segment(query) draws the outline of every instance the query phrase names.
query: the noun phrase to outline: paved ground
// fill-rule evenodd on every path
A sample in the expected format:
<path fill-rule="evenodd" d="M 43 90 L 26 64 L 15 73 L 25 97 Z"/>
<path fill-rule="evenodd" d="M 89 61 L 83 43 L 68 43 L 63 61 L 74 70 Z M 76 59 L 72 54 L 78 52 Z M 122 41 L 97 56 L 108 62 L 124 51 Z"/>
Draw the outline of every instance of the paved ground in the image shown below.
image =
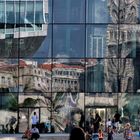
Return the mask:
<path fill-rule="evenodd" d="M 69 140 L 69 135 L 65 134 L 41 134 L 41 136 L 40 140 Z M 21 138 L 22 134 L 18 134 L 14 135 L 15 134 L 11 135 L 10 134 L 8 135 L 4 134 L 0 134 L 0 140 L 23 140 Z M 123 135 L 124 134 L 118 134 L 114 136 L 113 140 L 124 140 Z M 140 140 L 140 137 L 136 136 L 135 135 L 134 140 Z M 105 140 L 107 140 L 106 136 L 104 139 Z"/>

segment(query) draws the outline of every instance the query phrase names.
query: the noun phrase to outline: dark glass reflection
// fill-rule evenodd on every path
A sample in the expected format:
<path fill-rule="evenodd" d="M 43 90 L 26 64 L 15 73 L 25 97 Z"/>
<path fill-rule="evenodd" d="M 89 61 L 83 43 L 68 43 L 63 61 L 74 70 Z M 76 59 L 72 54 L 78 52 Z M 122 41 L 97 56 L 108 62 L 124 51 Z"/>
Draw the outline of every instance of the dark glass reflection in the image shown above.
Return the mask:
<path fill-rule="evenodd" d="M 85 38 L 85 30 L 84 25 L 54 25 L 53 30 L 53 57 L 61 57 L 65 58 L 74 57 L 84 57 Z"/>
<path fill-rule="evenodd" d="M 109 10 L 107 6 L 107 4 L 108 0 L 87 0 L 87 9 L 86 7 L 87 11 L 87 17 L 86 22 L 89 23 L 106 23 L 111 22 L 110 19 L 109 14 Z"/>
<path fill-rule="evenodd" d="M 85 0 L 54 0 L 53 15 L 54 13 L 53 18 L 53 22 L 56 23 L 83 23 L 85 20 Z"/>

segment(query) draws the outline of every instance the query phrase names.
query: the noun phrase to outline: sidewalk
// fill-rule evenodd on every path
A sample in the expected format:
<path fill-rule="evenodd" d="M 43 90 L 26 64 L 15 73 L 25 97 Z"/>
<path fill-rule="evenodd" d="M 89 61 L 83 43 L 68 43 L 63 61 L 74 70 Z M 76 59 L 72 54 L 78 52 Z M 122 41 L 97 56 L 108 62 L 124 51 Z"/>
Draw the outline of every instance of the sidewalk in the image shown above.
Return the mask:
<path fill-rule="evenodd" d="M 40 134 L 40 136 L 39 140 L 69 140 L 69 134 Z M 0 134 L 0 140 L 22 140 L 22 138 L 21 138 L 23 134 Z M 123 133 L 119 133 L 121 134 L 114 135 L 114 140 L 124 140 L 123 135 Z M 136 133 L 133 134 L 135 135 L 134 138 L 136 140 L 140 140 L 140 137 L 136 135 L 138 134 Z M 105 140 L 107 139 L 107 136 L 105 136 Z"/>
<path fill-rule="evenodd" d="M 69 134 L 40 134 L 40 136 L 39 140 L 47 140 L 45 139 L 50 140 L 68 140 L 69 138 Z M 24 134 L 0 134 L 0 140 L 22 140 L 22 135 Z"/>

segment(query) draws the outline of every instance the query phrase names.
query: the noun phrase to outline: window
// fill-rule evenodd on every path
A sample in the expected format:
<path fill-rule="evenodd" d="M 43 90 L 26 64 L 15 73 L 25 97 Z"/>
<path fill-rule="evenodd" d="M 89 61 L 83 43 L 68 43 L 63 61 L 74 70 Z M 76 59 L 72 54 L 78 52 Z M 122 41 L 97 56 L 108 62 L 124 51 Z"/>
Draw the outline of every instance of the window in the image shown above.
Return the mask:
<path fill-rule="evenodd" d="M 1 78 L 2 81 L 1 81 L 4 85 L 5 83 L 5 77 L 3 75 Z"/>

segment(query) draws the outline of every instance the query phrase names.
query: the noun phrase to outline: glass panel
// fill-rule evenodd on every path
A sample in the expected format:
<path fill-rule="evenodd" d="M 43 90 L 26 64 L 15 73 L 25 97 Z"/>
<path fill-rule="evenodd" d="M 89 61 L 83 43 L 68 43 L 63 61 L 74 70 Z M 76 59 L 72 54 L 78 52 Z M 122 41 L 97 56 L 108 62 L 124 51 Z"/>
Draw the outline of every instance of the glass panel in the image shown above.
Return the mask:
<path fill-rule="evenodd" d="M 86 31 L 86 57 L 95 58 L 102 58 L 106 57 L 107 40 L 107 27 L 104 25 L 88 25 Z"/>
<path fill-rule="evenodd" d="M 119 13 L 117 10 L 117 12 L 119 19 L 119 23 L 122 24 L 132 24 L 139 23 L 139 7 L 138 9 L 136 1 L 130 0 L 124 2 L 121 0 L 118 1 L 118 3 L 120 4 L 116 5 L 119 9 Z M 115 5 L 113 4 L 112 4 L 113 6 Z"/>
<path fill-rule="evenodd" d="M 20 93 L 19 94 L 19 102 L 18 103 L 20 107 L 47 107 L 50 112 L 51 110 L 50 111 L 51 105 L 51 99 L 50 101 L 51 97 L 51 93 L 43 93 L 39 95 L 33 95 L 29 94 L 23 95 Z"/>
<path fill-rule="evenodd" d="M 76 58 L 81 57 L 81 58 L 84 57 L 85 43 L 85 30 L 84 25 L 54 25 L 53 28 L 53 57 L 65 58 L 72 57 Z"/>
<path fill-rule="evenodd" d="M 84 125 L 84 115 L 83 117 L 84 109 L 84 104 L 83 106 L 84 98 L 84 94 L 82 93 L 53 93 L 52 95 L 53 99 L 52 109 L 52 126 L 54 126 L 55 132 L 64 132 L 69 133 L 74 125 L 78 125 L 82 127 L 83 129 Z"/>
<path fill-rule="evenodd" d="M 91 105 L 91 107 L 94 106 L 98 107 L 103 106 L 116 106 L 117 108 L 118 100 L 117 102 L 118 98 L 118 94 L 116 93 L 86 93 L 87 96 L 85 96 L 85 105 L 90 107 Z"/>
<path fill-rule="evenodd" d="M 83 23 L 85 20 L 85 0 L 75 0 L 77 1 L 73 0 L 54 0 L 53 5 L 54 5 L 53 8 L 53 22 L 56 23 Z"/>
<path fill-rule="evenodd" d="M 44 23 L 43 16 L 44 12 L 43 14 L 43 2 L 41 1 L 36 1 L 35 5 L 36 3 L 35 16 L 35 23 L 42 23 L 43 24 Z"/>
<path fill-rule="evenodd" d="M 32 57 L 39 58 L 51 58 L 52 56 L 52 25 L 48 25 L 48 28 L 46 32 L 47 32 L 47 34 L 44 39 L 43 41 L 42 39 L 42 43 L 34 54 L 34 56 Z"/>
<path fill-rule="evenodd" d="M 38 49 L 41 49 L 39 50 L 44 51 L 44 54 L 40 57 L 45 57 L 45 58 L 51 53 L 50 51 L 48 55 L 48 51 L 47 53 L 49 46 L 51 42 L 52 41 L 46 42 L 48 43 L 46 44 L 43 43 L 46 43 L 45 37 L 46 37 L 47 33 L 47 29 L 46 31 L 42 31 L 42 28 L 40 31 L 30 32 L 30 36 L 28 33 L 28 35 L 23 32 L 20 32 L 20 33 L 23 37 L 22 36 L 19 40 L 19 47 L 20 45 L 19 52 L 19 56 L 23 58 L 23 57 L 25 58 L 34 57 L 34 55 L 38 57 L 39 54 Z M 35 25 L 32 27 L 26 27 L 26 29 L 30 29 L 33 30 L 31 29 L 36 28 Z M 38 36 L 38 32 L 42 35 L 40 36 L 39 34 Z M 50 38 L 46 38 L 47 40 L 50 40 Z M 46 46 L 48 44 L 47 48 Z M 47 50 L 44 49 L 48 48 L 47 49 Z"/>
<path fill-rule="evenodd" d="M 130 121 L 133 128 L 134 132 L 135 131 L 139 130 L 140 114 L 139 115 L 140 111 L 140 95 L 137 93 L 130 94 L 122 93 L 119 98 L 119 102 L 118 107 L 119 105 L 119 111 L 120 109 L 122 113 L 121 117 L 122 115 L 122 123 L 124 124 L 129 121 L 129 123 Z"/>
<path fill-rule="evenodd" d="M 27 20 L 26 23 L 34 23 L 34 2 L 32 1 L 27 1 L 27 7 L 26 20 Z"/>
<path fill-rule="evenodd" d="M 0 3 L 0 23 L 4 23 L 5 21 L 5 14 L 4 13 L 5 9 L 4 4 L 6 2 L 2 1 Z"/>
<path fill-rule="evenodd" d="M 24 24 L 26 19 L 25 18 L 26 13 L 25 15 L 26 7 L 26 2 L 21 1 L 20 4 L 20 24 Z M 26 25 L 22 25 L 20 26 L 24 26 Z"/>
<path fill-rule="evenodd" d="M 99 127 L 101 128 L 103 132 L 106 132 L 107 130 L 107 125 L 106 125 L 109 119 L 110 120 L 112 121 L 114 117 L 115 112 L 117 109 L 117 107 L 87 107 L 85 110 L 86 114 L 85 112 L 86 116 L 85 114 L 86 119 L 85 124 L 86 129 L 89 133 L 90 134 L 97 132 L 97 130 L 93 129 L 92 131 L 92 127 L 94 127 L 98 125 L 96 124 L 95 126 L 95 121 L 96 113 L 94 112 L 98 112 L 98 113 L 101 119 Z"/>
<path fill-rule="evenodd" d="M 27 128 L 29 125 L 28 126 L 29 122 L 29 117 L 28 108 L 22 108 L 20 109 L 19 110 L 19 132 L 20 132 L 24 133 Z"/>
<path fill-rule="evenodd" d="M 17 131 L 17 111 L 18 107 L 17 100 L 17 94 L 8 93 L 6 94 L 1 94 L 0 97 L 0 114 L 2 114 L 2 117 L 0 119 L 0 125 L 1 127 L 0 132 L 3 133 L 17 133 L 18 129 Z"/>
<path fill-rule="evenodd" d="M 19 86 L 20 92 L 27 93 L 32 93 L 36 95 L 46 92 L 51 92 L 51 68 L 52 68 L 51 64 L 51 60 L 43 59 L 22 59 L 20 60 L 19 61 L 19 73 L 20 77 L 19 82 Z"/>
<path fill-rule="evenodd" d="M 35 111 L 36 113 L 36 114 L 39 120 L 40 120 L 39 115 L 39 109 L 37 108 L 19 108 L 19 132 L 21 133 L 25 132 L 25 131 L 27 128 L 28 126 L 30 130 L 32 127 L 32 117 L 34 114 Z"/>
<path fill-rule="evenodd" d="M 40 114 L 39 116 L 40 112 L 39 108 L 29 108 L 29 128 L 33 128 L 33 122 L 32 118 L 35 114 L 37 116 L 37 120 L 39 124 L 40 122 Z M 37 123 L 37 129 L 39 127 Z"/>
<path fill-rule="evenodd" d="M 86 2 L 87 8 L 87 14 L 86 18 L 87 16 L 86 22 L 89 23 L 107 23 L 111 22 L 109 14 L 108 3 L 110 1 L 106 0 L 87 0 L 87 4 Z"/>
<path fill-rule="evenodd" d="M 10 2 L 6 1 L 6 20 L 8 24 L 13 24 L 15 22 L 14 9 L 14 2 Z M 3 4 L 3 6 L 4 6 L 4 5 Z"/>
<path fill-rule="evenodd" d="M 118 45 L 119 49 L 118 47 L 119 54 L 118 52 L 119 56 L 117 57 L 126 58 L 135 58 L 139 56 L 139 48 L 137 43 L 139 39 L 139 25 L 131 25 L 121 24 L 119 27 L 119 43 L 118 41 L 119 47 Z"/>
<path fill-rule="evenodd" d="M 84 86 L 80 86 L 83 85 L 82 80 L 84 81 L 84 77 L 83 75 L 85 67 L 84 66 L 85 63 L 79 59 L 54 59 L 53 61 L 52 78 L 52 92 L 79 92 L 84 91 Z"/>
<path fill-rule="evenodd" d="M 114 92 L 116 93 L 121 91 L 120 88 L 121 90 L 120 83 L 121 85 L 120 81 L 121 83 L 119 76 L 118 78 L 119 68 L 119 59 L 105 59 L 104 62 L 104 76 L 105 82 L 104 84 L 105 88 L 105 92 Z"/>
<path fill-rule="evenodd" d="M 15 4 L 16 19 L 16 23 L 19 24 L 20 22 L 20 1 L 15 1 L 14 5 Z"/>
<path fill-rule="evenodd" d="M 104 59 L 86 59 L 86 73 L 85 71 L 86 77 L 86 90 L 84 91 L 89 92 L 103 92 L 105 91 L 105 87 L 103 86 L 105 86 L 104 82 L 105 84 L 104 73 Z"/>
<path fill-rule="evenodd" d="M 40 133 L 47 133 L 51 132 L 52 128 L 51 130 L 51 109 L 49 105 L 47 108 L 41 108 L 40 113 L 40 123 L 42 127 L 41 126 Z"/>
<path fill-rule="evenodd" d="M 9 34 L 5 35 L 8 37 L 4 40 L 0 40 L 2 41 L 6 41 L 4 42 L 5 44 L 5 46 L 0 46 L 3 48 L 1 48 L 4 53 L 2 54 L 4 55 L 0 57 L 10 57 L 14 58 L 18 57 L 18 46 L 19 46 L 18 42 L 18 38 L 13 38 L 13 34 L 11 34 L 7 35 Z"/>
<path fill-rule="evenodd" d="M 2 93 L 6 93 L 13 92 L 11 93 L 18 92 L 18 60 L 14 59 L 1 59 L 0 62 L 0 92 Z"/>
<path fill-rule="evenodd" d="M 111 25 L 111 24 L 107 26 L 106 39 L 106 51 L 105 49 L 106 53 L 105 57 L 110 58 L 118 58 L 119 56 L 119 51 L 118 53 L 119 50 L 119 46 L 118 48 L 119 44 L 118 46 L 119 41 L 119 37 L 118 37 L 120 32 L 119 31 L 119 26 L 117 25 Z"/>

